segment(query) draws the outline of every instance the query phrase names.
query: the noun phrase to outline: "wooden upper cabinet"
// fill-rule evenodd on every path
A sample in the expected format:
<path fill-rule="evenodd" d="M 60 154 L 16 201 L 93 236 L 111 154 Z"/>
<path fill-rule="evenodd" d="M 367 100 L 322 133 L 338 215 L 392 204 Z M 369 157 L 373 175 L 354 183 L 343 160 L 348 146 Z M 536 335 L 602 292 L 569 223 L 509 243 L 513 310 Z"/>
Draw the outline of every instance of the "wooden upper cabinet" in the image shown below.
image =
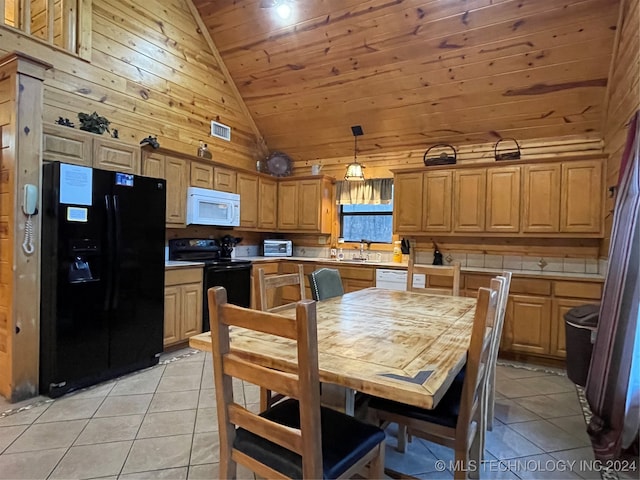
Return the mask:
<path fill-rule="evenodd" d="M 300 231 L 318 233 L 330 233 L 333 212 L 331 202 L 332 194 L 331 181 L 325 177 L 297 180 L 280 180 L 278 187 L 278 229 L 284 231 Z"/>
<path fill-rule="evenodd" d="M 278 186 L 276 180 L 261 177 L 259 180 L 259 204 L 258 227 L 264 229 L 275 230 L 277 227 L 277 204 Z"/>
<path fill-rule="evenodd" d="M 412 173 L 400 173 L 395 175 L 394 180 L 393 233 L 416 232 L 422 232 L 423 204 L 423 172 L 414 172 Z"/>
<path fill-rule="evenodd" d="M 77 131 L 69 127 L 45 124 L 43 127 L 43 160 L 48 161 L 56 161 L 79 165 L 92 166 L 92 138 L 85 133 Z"/>
<path fill-rule="evenodd" d="M 559 231 L 560 206 L 560 174 L 561 168 L 560 164 L 523 165 L 523 199 L 522 232 L 527 233 L 555 233 Z"/>
<path fill-rule="evenodd" d="M 510 167 L 505 167 L 487 168 L 487 174 L 486 209 L 485 230 L 488 232 L 510 232 L 515 233 L 520 231 L 520 166 L 512 166 Z"/>
<path fill-rule="evenodd" d="M 213 189 L 214 181 L 214 169 L 213 165 L 204 163 L 191 161 L 190 164 L 190 186 L 209 189 Z"/>
<path fill-rule="evenodd" d="M 165 162 L 166 196 L 166 221 L 169 226 L 186 226 L 186 209 L 187 191 L 189 180 L 189 163 L 184 159 L 166 156 Z"/>
<path fill-rule="evenodd" d="M 454 170 L 453 181 L 453 203 L 454 207 L 453 214 L 454 232 L 483 232 L 485 228 L 486 180 L 486 170 L 482 169 L 461 170 Z"/>
<path fill-rule="evenodd" d="M 56 161 L 102 169 L 136 174 L 140 173 L 140 147 L 136 145 L 131 145 L 118 140 L 57 125 L 43 124 L 43 161 Z"/>
<path fill-rule="evenodd" d="M 566 163 L 562 165 L 560 220 L 560 231 L 564 233 L 600 233 L 603 229 L 603 222 L 602 201 L 603 195 L 602 162 L 598 160 L 585 161 Z"/>
<path fill-rule="evenodd" d="M 173 157 L 152 152 L 144 152 L 142 163 L 142 174 L 150 177 L 166 179 L 166 222 L 168 227 L 182 227 L 186 226 L 186 204 L 187 188 L 189 184 L 190 166 L 187 160 Z"/>
<path fill-rule="evenodd" d="M 137 174 L 140 172 L 140 147 L 105 138 L 98 137 L 93 139 L 93 166 L 97 168 L 128 173 Z"/>
<path fill-rule="evenodd" d="M 283 230 L 292 230 L 297 228 L 298 224 L 298 210 L 297 205 L 299 182 L 294 180 L 287 180 L 285 181 L 280 181 L 278 187 L 278 213 L 277 228 Z"/>
<path fill-rule="evenodd" d="M 240 196 L 240 226 L 247 228 L 258 228 L 258 216 L 259 212 L 258 207 L 259 192 L 258 185 L 258 176 L 242 172 L 237 173 L 237 192 Z"/>
<path fill-rule="evenodd" d="M 450 232 L 452 221 L 452 171 L 434 171 L 424 173 L 423 184 L 422 224 L 424 232 Z"/>
<path fill-rule="evenodd" d="M 214 168 L 213 189 L 233 193 L 237 193 L 237 175 L 236 171 L 229 169 L 215 166 Z"/>

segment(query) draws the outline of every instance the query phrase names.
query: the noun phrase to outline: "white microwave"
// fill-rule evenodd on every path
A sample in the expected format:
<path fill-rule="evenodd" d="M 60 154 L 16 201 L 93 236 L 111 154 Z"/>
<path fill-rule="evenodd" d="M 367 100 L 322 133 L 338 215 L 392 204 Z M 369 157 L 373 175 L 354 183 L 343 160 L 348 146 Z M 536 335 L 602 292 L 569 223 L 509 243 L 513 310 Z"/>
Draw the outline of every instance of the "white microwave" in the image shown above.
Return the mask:
<path fill-rule="evenodd" d="M 264 240 L 263 247 L 263 255 L 266 256 L 282 257 L 285 256 L 292 256 L 292 240 L 284 240 L 268 239 Z"/>
<path fill-rule="evenodd" d="M 240 196 L 237 194 L 194 187 L 189 187 L 187 193 L 187 224 L 225 226 L 239 226 L 240 222 Z"/>

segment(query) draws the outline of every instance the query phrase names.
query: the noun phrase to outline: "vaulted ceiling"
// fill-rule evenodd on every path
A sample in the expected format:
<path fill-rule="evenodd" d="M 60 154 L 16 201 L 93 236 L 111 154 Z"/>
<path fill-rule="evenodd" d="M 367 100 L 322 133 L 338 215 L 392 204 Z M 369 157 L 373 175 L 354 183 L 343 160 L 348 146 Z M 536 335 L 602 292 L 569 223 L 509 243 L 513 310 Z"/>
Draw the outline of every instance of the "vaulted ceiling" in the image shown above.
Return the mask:
<path fill-rule="evenodd" d="M 606 87 L 618 14 L 618 0 L 367 0 L 289 0 L 293 12 L 288 22 L 278 18 L 274 8 L 264 8 L 266 0 L 193 0 L 196 7 L 270 151 L 284 151 L 297 161 L 350 156 L 353 151 L 352 125 L 362 125 L 364 132 L 357 147 L 362 153 L 393 152 L 425 148 L 434 143 L 464 144 L 494 142 L 499 138 L 530 139 L 599 132 L 602 127 Z"/>

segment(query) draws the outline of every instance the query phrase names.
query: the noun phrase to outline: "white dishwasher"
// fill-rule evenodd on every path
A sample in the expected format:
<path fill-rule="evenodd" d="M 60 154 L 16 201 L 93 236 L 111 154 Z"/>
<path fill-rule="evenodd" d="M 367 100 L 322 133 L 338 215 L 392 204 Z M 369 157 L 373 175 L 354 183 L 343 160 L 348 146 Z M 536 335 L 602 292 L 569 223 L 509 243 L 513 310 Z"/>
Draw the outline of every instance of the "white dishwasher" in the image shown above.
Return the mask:
<path fill-rule="evenodd" d="M 407 274 L 407 270 L 383 269 L 376 269 L 376 287 L 395 290 L 406 290 Z"/>

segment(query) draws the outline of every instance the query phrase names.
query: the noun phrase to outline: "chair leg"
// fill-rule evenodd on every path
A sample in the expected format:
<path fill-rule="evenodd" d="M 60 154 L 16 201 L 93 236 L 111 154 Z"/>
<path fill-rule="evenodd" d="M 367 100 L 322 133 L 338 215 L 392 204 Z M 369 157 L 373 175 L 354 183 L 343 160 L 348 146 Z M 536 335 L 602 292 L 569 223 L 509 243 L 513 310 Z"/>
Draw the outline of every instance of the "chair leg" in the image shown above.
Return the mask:
<path fill-rule="evenodd" d="M 487 384 L 487 392 L 486 419 L 487 417 L 486 428 L 487 430 L 492 431 L 493 429 L 494 414 L 495 400 L 495 369 L 491 369 L 489 378 Z"/>
<path fill-rule="evenodd" d="M 408 430 L 405 424 L 398 423 L 397 442 L 397 450 L 402 453 L 406 453 Z"/>
<path fill-rule="evenodd" d="M 481 458 L 483 456 L 481 448 L 483 448 L 482 441 L 483 443 L 484 437 L 483 433 L 479 428 L 475 434 L 470 446 L 469 453 L 469 458 L 474 468 L 469 469 L 469 478 L 476 479 L 480 478 Z"/>
<path fill-rule="evenodd" d="M 384 470 L 385 448 L 385 443 L 383 440 L 378 446 L 378 453 L 376 457 L 370 461 L 369 465 L 368 478 L 373 479 L 380 479 L 385 478 Z"/>
<path fill-rule="evenodd" d="M 219 467 L 218 478 L 223 479 L 236 479 L 237 475 L 237 463 L 229 458 L 221 458 L 220 460 Z"/>

